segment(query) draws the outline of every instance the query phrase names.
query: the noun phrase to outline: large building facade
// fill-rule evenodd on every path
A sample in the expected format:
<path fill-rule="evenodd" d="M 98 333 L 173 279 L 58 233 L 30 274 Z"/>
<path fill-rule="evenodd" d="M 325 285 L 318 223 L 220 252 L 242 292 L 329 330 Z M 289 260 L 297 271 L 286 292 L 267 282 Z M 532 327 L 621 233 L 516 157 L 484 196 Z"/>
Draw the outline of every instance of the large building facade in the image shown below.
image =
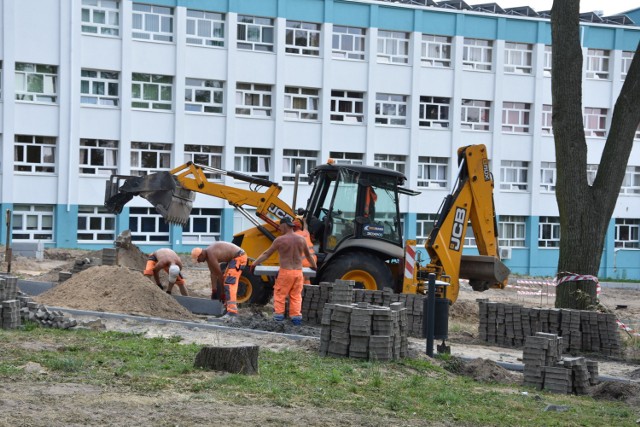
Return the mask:
<path fill-rule="evenodd" d="M 515 274 L 555 276 L 561 230 L 554 190 L 556 177 L 551 100 L 551 38 L 549 16 L 524 8 L 504 12 L 494 5 L 477 10 L 440 5 L 358 0 L 2 0 L 0 8 L 0 131 L 2 167 L 0 189 L 3 212 L 11 211 L 11 241 L 43 242 L 45 246 L 94 249 L 109 246 L 120 232 L 130 228 L 135 242 L 145 251 L 168 246 L 181 253 L 219 239 L 226 240 L 250 225 L 221 199 L 198 194 L 189 223 L 184 228 L 166 224 L 145 199 L 136 198 L 117 216 L 103 210 L 104 190 L 110 174 L 142 175 L 172 168 L 189 161 L 263 177 L 281 183 L 283 200 L 293 200 L 295 168 L 300 164 L 302 175 L 327 159 L 392 168 L 407 174 L 407 187 L 421 191 L 417 197 L 403 196 L 404 237 L 424 242 L 441 203 L 456 182 L 456 148 L 471 144 L 486 144 L 496 185 L 495 196 L 502 257 Z M 640 38 L 640 10 L 629 11 L 626 18 L 596 19 L 582 24 L 583 68 L 583 113 L 588 145 L 588 171 L 591 178 L 596 174 L 614 106 Z M 607 236 L 600 278 L 640 279 L 640 128 Z M 211 175 L 211 179 L 242 187 L 247 185 L 230 177 Z M 303 183 L 296 198 L 302 208 L 310 190 Z M 473 234 L 468 232 L 465 251 L 474 252 Z M 0 238 L 5 243 L 7 231 L 2 227 Z"/>

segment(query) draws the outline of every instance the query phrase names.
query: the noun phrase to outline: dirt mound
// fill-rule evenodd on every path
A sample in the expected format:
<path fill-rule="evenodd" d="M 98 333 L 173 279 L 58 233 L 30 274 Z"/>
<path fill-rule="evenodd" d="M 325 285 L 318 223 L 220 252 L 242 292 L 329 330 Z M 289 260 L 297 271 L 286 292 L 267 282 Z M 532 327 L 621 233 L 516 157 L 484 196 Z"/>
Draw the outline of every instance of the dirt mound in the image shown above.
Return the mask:
<path fill-rule="evenodd" d="M 640 384 L 628 382 L 618 382 L 609 381 L 596 385 L 593 389 L 591 394 L 594 399 L 613 400 L 623 401 L 633 405 L 640 404 Z"/>
<path fill-rule="evenodd" d="M 477 381 L 485 382 L 508 383 L 515 383 L 519 381 L 519 376 L 502 367 L 492 360 L 477 358 L 463 365 L 462 374 L 470 377 Z"/>
<path fill-rule="evenodd" d="M 462 300 L 458 299 L 454 304 L 449 307 L 450 320 L 465 321 L 472 323 L 478 323 L 479 309 L 478 303 L 474 301 Z"/>
<path fill-rule="evenodd" d="M 198 318 L 187 310 L 172 297 L 162 291 L 140 272 L 121 266 L 96 266 L 75 274 L 69 279 L 50 290 L 36 297 L 36 301 L 46 305 L 96 311 L 112 312 L 157 317 L 180 320 L 197 320 Z"/>

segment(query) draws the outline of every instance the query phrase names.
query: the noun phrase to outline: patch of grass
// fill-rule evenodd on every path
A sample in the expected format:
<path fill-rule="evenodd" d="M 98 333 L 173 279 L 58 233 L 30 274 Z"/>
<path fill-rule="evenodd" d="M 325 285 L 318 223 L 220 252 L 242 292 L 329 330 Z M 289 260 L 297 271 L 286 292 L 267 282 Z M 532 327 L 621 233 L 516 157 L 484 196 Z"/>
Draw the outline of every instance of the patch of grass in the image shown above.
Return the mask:
<path fill-rule="evenodd" d="M 320 411 L 341 411 L 383 416 L 392 415 L 411 424 L 429 423 L 455 425 L 527 426 L 634 425 L 639 415 L 628 405 L 618 402 L 597 401 L 591 398 L 550 394 L 521 387 L 511 387 L 499 384 L 479 384 L 465 377 L 452 375 L 429 360 L 408 359 L 391 362 L 365 362 L 353 359 L 322 357 L 302 351 L 273 352 L 262 349 L 259 358 L 259 374 L 250 376 L 209 371 L 194 367 L 195 356 L 202 346 L 181 343 L 180 339 L 144 338 L 137 334 L 78 330 L 36 329 L 13 331 L 0 330 L 0 381 L 24 381 L 27 375 L 30 382 L 71 382 L 104 386 L 131 393 L 161 395 L 174 393 L 189 394 L 191 399 L 208 402 L 261 405 L 285 408 L 316 407 Z M 19 368 L 29 362 L 39 363 L 48 371 L 48 375 L 27 374 Z M 458 362 L 456 358 L 442 354 L 444 368 L 455 373 Z M 566 412 L 544 412 L 547 404 L 566 405 L 571 409 Z M 519 392 L 529 391 L 527 397 Z"/>

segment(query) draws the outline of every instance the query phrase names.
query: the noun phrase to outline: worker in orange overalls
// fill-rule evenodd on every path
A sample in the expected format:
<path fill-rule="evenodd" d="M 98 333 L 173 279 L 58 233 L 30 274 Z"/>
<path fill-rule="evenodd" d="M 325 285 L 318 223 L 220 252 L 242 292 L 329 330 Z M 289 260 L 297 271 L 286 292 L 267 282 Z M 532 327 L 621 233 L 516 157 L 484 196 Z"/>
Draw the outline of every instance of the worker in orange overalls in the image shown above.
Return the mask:
<path fill-rule="evenodd" d="M 293 324 L 297 326 L 302 325 L 302 300 L 303 280 L 302 263 L 303 255 L 309 262 L 313 270 L 317 268 L 316 262 L 311 254 L 304 238 L 294 233 L 294 224 L 291 216 L 281 219 L 279 227 L 282 234 L 273 241 L 272 245 L 259 256 L 250 267 L 252 274 L 256 266 L 268 258 L 277 250 L 279 255 L 280 267 L 274 287 L 274 320 L 282 322 L 285 318 L 285 301 L 289 296 L 289 315 Z"/>
<path fill-rule="evenodd" d="M 183 296 L 188 296 L 184 278 L 181 272 L 183 266 L 180 258 L 173 250 L 166 248 L 161 248 L 149 255 L 144 272 L 144 276 L 153 276 L 155 282 L 160 289 L 164 289 L 160 281 L 159 272 L 163 270 L 168 273 L 168 285 L 166 293 L 170 294 L 175 283 Z"/>
<path fill-rule="evenodd" d="M 218 283 L 221 278 L 224 288 L 224 297 L 219 299 L 225 303 L 226 313 L 222 319 L 229 320 L 238 314 L 237 301 L 237 293 L 239 280 L 242 274 L 242 270 L 247 264 L 247 256 L 244 250 L 235 244 L 222 241 L 214 243 L 203 250 L 202 248 L 194 248 L 191 253 L 192 258 L 194 262 L 202 262 L 206 261 L 211 275 L 211 281 L 212 291 L 211 298 L 215 299 L 217 295 Z M 220 262 L 227 262 L 227 266 L 223 274 L 220 268 Z"/>
<path fill-rule="evenodd" d="M 312 256 L 316 261 L 317 265 L 317 256 L 314 249 L 310 234 L 307 229 L 304 219 L 296 219 L 293 221 L 294 225 L 294 233 L 303 237 L 307 244 L 308 249 Z M 302 263 L 302 267 L 311 267 L 311 265 L 306 258 L 303 258 Z M 309 277 L 304 277 L 304 284 L 311 284 Z"/>

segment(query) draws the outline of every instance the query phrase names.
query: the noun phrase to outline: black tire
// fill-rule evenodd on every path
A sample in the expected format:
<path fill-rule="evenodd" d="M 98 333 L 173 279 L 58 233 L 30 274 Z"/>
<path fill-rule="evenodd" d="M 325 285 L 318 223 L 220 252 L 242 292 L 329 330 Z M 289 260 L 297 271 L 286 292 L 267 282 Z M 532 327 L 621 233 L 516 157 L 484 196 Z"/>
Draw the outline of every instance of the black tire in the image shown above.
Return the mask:
<path fill-rule="evenodd" d="M 248 265 L 244 269 L 238 285 L 237 300 L 238 304 L 247 304 L 264 305 L 268 303 L 271 297 L 272 291 L 272 286 L 270 286 L 268 282 L 263 282 L 260 276 L 257 276 L 250 273 Z"/>
<path fill-rule="evenodd" d="M 332 282 L 336 280 L 356 280 L 356 287 L 363 287 L 370 290 L 381 290 L 386 287 L 393 288 L 394 286 L 392 272 L 385 262 L 373 254 L 365 252 L 351 252 L 340 255 L 336 258 L 331 260 L 322 273 L 319 281 Z"/>

